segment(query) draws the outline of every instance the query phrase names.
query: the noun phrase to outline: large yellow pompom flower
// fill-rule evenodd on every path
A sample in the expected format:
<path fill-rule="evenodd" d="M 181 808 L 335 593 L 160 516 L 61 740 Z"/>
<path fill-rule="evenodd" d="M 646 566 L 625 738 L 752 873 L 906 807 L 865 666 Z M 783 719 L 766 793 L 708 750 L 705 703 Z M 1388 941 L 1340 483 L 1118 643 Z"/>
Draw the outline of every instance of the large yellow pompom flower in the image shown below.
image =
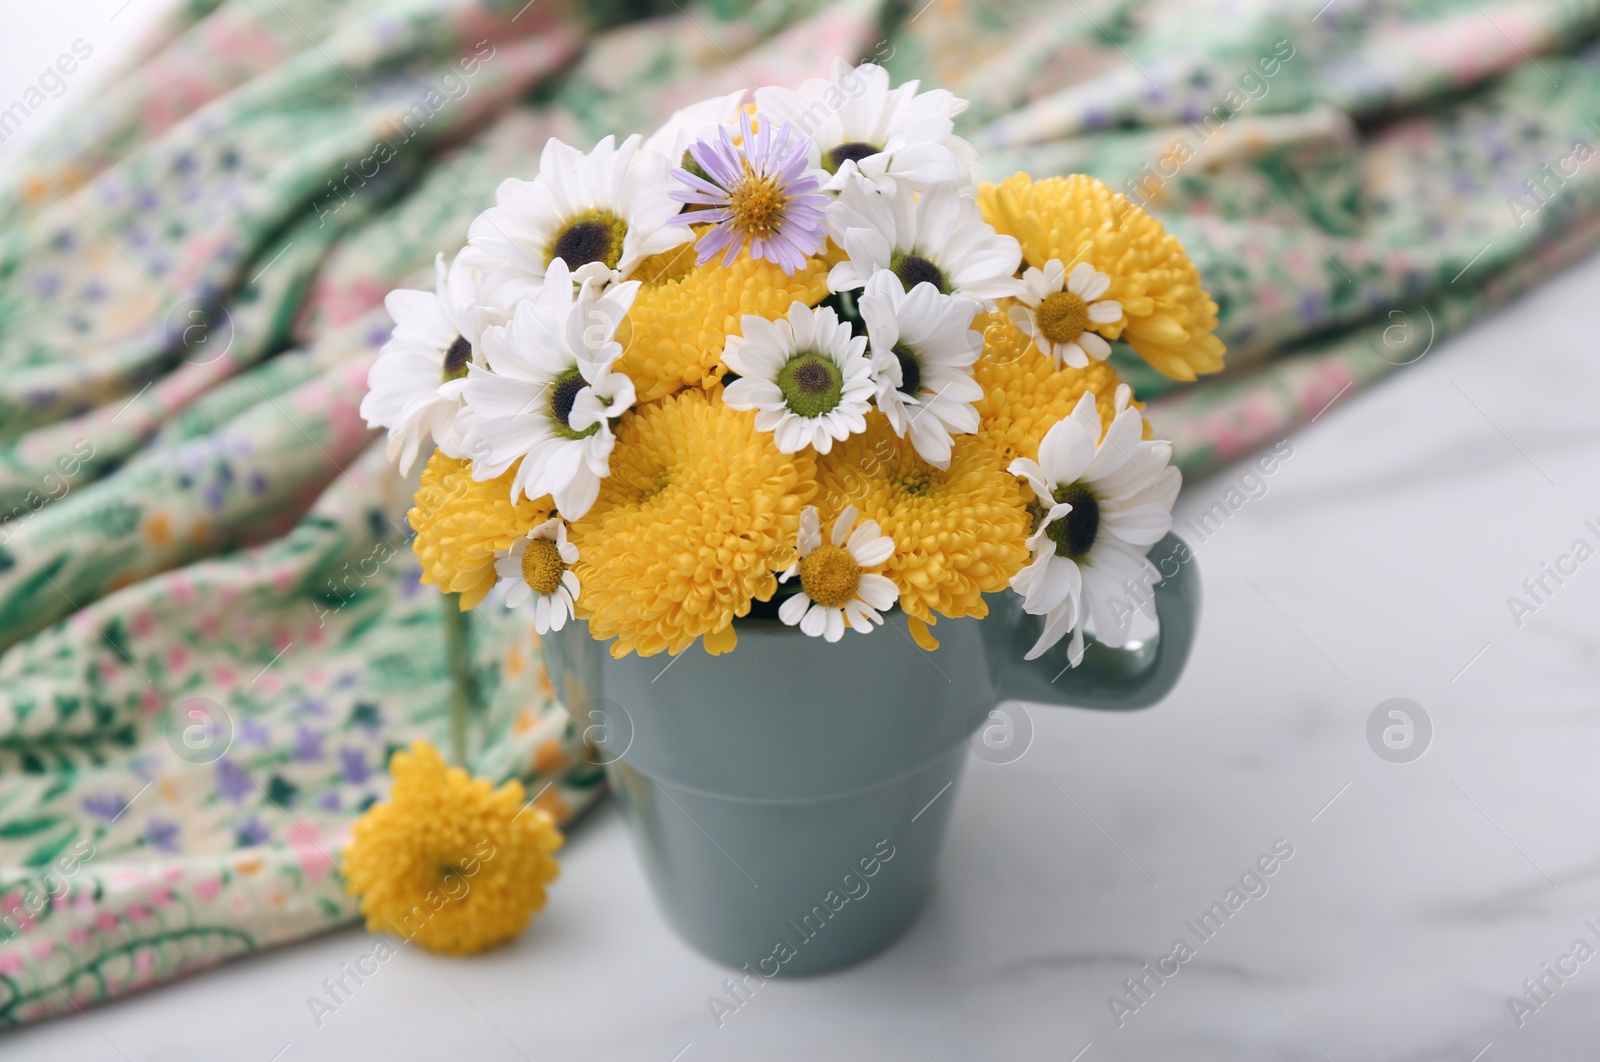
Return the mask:
<path fill-rule="evenodd" d="M 1020 241 L 1026 265 L 1042 269 L 1050 259 L 1059 259 L 1070 269 L 1076 262 L 1087 262 L 1111 280 L 1105 297 L 1120 302 L 1124 318 L 1102 329 L 1110 339 L 1121 336 L 1157 370 L 1175 379 L 1194 380 L 1197 373 L 1218 372 L 1223 366 L 1224 344 L 1212 334 L 1217 324 L 1217 305 L 1202 287 L 1198 271 L 1179 241 L 1154 218 L 1098 180 L 1081 174 L 1033 181 L 1027 173 L 1018 173 L 997 185 L 985 182 L 977 194 L 985 219 L 998 230 Z"/>
<path fill-rule="evenodd" d="M 716 388 L 724 371 L 720 361 L 728 336 L 739 334 L 741 315 L 750 314 L 770 319 L 781 318 L 796 300 L 813 306 L 827 296 L 828 262 L 815 257 L 791 277 L 775 264 L 741 255 L 729 268 L 716 263 L 696 267 L 689 245 L 645 261 L 633 276 L 643 282 L 627 315 L 625 351 L 615 368 L 632 379 L 640 402 L 654 401 L 687 387 Z"/>
<path fill-rule="evenodd" d="M 998 452 L 973 435 L 955 436 L 949 470 L 942 471 L 922 460 L 907 441 L 896 436 L 882 413 L 869 413 L 867 431 L 849 438 L 818 459 L 819 505 L 826 526 L 846 507 L 854 504 L 864 519 L 877 519 L 881 532 L 894 540 L 895 550 L 883 572 L 900 590 L 899 606 L 917 623 L 935 624 L 936 613 L 953 618 L 988 614 L 982 594 L 1003 590 L 1030 557 L 1026 540 L 1032 528 L 1023 489 Z M 921 641 L 925 636 L 913 622 Z"/>
<path fill-rule="evenodd" d="M 391 762 L 393 783 L 388 800 L 371 808 L 354 822 L 351 840 L 344 850 L 342 870 L 372 932 L 390 932 L 415 941 L 429 950 L 454 954 L 475 953 L 519 934 L 546 901 L 545 887 L 556 878 L 560 868 L 553 856 L 564 840 L 546 811 L 526 804 L 523 787 L 513 780 L 498 788 L 446 764 L 435 747 L 418 740 L 409 751 L 396 752 Z"/>
<path fill-rule="evenodd" d="M 424 469 L 408 520 L 416 534 L 411 545 L 421 561 L 423 584 L 438 585 L 444 593 L 459 593 L 461 610 L 476 608 L 496 582 L 495 557 L 507 550 L 518 537 L 549 518 L 551 510 L 548 497 L 535 502 L 520 497 L 515 505 L 510 502 L 510 483 L 516 472 L 515 464 L 497 479 L 481 482 L 472 479 L 470 461 L 453 459 L 436 450 Z"/>
<path fill-rule="evenodd" d="M 748 615 L 753 599 L 769 600 L 776 589 L 776 577 L 795 557 L 800 512 L 816 492 L 815 463 L 810 451 L 783 455 L 769 433 L 755 429 L 755 412 L 734 410 L 698 391 L 687 391 L 659 403 L 639 408 L 621 421 L 608 475 L 593 508 L 570 528 L 580 558 L 573 569 L 583 589 L 576 607 L 595 639 L 617 638 L 610 651 L 617 658 L 633 651 L 647 657 L 665 650 L 675 655 L 704 635 L 706 651 L 717 654 L 735 647 L 734 617 Z"/>
<path fill-rule="evenodd" d="M 1103 423 L 1109 424 L 1115 415 L 1115 392 L 1121 381 L 1109 363 L 1091 360 L 1083 369 L 1057 368 L 1051 358 L 1039 352 L 1032 339 L 1018 328 L 1004 312 L 979 315 L 972 326 L 984 335 L 984 350 L 973 371 L 985 394 L 975 405 L 981 419 L 980 434 L 986 443 L 1001 453 L 1007 462 L 1017 457 L 1036 458 L 1040 441 L 1053 425 L 1070 414 L 1083 393 L 1092 391 Z"/>

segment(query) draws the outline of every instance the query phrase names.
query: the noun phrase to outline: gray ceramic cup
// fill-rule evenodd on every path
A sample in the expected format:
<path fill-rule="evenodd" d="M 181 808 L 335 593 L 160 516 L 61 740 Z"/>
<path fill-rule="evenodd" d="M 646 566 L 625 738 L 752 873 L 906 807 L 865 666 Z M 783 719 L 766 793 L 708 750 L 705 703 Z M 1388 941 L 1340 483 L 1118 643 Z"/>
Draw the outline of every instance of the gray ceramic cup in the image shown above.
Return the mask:
<path fill-rule="evenodd" d="M 1160 635 L 1139 646 L 1113 649 L 1091 642 L 1080 667 L 1066 670 L 1065 641 L 1033 662 L 1022 659 L 1040 632 L 1041 619 L 1023 614 L 1017 594 L 990 595 L 987 619 L 941 620 L 933 630 L 941 646 L 931 653 L 916 647 L 898 609 L 870 636 L 848 631 L 838 644 L 810 638 L 775 620 L 740 620 L 735 651 L 713 658 L 698 643 L 678 656 L 613 658 L 579 623 L 545 637 L 546 667 L 576 723 L 597 747 L 661 908 L 680 935 L 703 954 L 759 977 L 817 974 L 858 962 L 885 948 L 910 928 L 925 902 L 971 736 L 1002 701 L 1014 699 L 1108 710 L 1138 709 L 1159 701 L 1177 681 L 1192 645 L 1199 603 L 1199 582 L 1186 546 L 1170 535 L 1151 550 L 1151 559 L 1181 557 L 1154 590 Z"/>

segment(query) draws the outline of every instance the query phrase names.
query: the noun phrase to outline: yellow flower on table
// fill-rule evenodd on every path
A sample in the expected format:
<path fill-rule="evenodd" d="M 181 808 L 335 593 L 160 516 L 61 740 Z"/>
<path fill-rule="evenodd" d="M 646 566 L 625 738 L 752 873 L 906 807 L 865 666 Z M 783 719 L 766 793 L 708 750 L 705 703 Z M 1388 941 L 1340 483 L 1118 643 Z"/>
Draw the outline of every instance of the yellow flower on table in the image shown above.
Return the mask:
<path fill-rule="evenodd" d="M 347 890 L 358 897 L 369 931 L 400 934 L 432 951 L 459 954 L 476 953 L 519 934 L 546 901 L 546 886 L 556 878 L 560 867 L 552 855 L 564 841 L 547 811 L 528 805 L 523 787 L 515 779 L 497 788 L 447 764 L 431 744 L 417 740 L 409 751 L 396 752 L 390 764 L 393 783 L 388 800 L 371 808 L 356 821 L 342 859 Z"/>

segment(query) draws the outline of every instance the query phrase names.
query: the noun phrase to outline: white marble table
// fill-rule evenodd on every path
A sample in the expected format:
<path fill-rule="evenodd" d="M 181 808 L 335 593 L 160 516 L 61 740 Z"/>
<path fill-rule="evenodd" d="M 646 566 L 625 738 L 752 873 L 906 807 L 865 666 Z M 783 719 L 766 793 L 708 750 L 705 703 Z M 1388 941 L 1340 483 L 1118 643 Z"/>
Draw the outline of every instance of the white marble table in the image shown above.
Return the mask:
<path fill-rule="evenodd" d="M 1187 676 L 1163 705 L 1128 717 L 1031 706 L 1035 737 L 1023 758 L 1001 767 L 974 759 L 961 786 L 932 904 L 904 942 L 845 975 L 766 985 L 720 1028 L 706 1004 L 729 974 L 679 943 L 657 914 L 614 807 L 605 805 L 573 834 L 549 909 L 517 943 L 472 961 L 447 960 L 405 948 L 318 1026 L 307 999 L 374 945 L 364 932 L 349 930 L 0 1038 L 0 1058 L 46 1060 L 630 1059 L 647 1062 L 814 1059 L 1001 1060 L 1559 1062 L 1600 1057 L 1600 962 L 1581 963 L 1520 1026 L 1507 1001 L 1585 940 L 1600 945 L 1600 796 L 1600 556 L 1583 564 L 1518 626 L 1506 601 L 1581 538 L 1599 548 L 1600 454 L 1600 259 L 1591 259 L 1370 393 L 1345 397 L 1291 441 L 1293 454 L 1197 552 L 1207 593 L 1201 633 Z M 1108 1003 L 1145 962 L 1153 966 L 1275 843 L 1294 851 L 1220 931 L 1119 1026 Z M 1420 703 L 1433 724 L 1431 746 L 1414 763 L 1386 763 L 1367 742 L 1368 715 L 1393 696 Z M 1178 507 L 1180 527 L 1240 483 L 1241 468 L 1188 484 Z"/>

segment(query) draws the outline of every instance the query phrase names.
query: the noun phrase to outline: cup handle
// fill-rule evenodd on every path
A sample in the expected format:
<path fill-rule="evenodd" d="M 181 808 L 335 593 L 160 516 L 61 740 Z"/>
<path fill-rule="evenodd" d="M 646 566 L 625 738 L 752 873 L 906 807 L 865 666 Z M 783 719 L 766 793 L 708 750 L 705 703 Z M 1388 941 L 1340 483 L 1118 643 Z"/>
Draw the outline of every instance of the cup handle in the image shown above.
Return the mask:
<path fill-rule="evenodd" d="M 1023 659 L 1043 629 L 1044 618 L 1023 613 L 1020 596 L 1009 592 L 991 598 L 991 615 L 998 623 L 985 622 L 986 650 L 1003 698 L 1104 710 L 1136 710 L 1157 703 L 1173 688 L 1185 667 L 1195 635 L 1200 601 L 1200 583 L 1193 554 L 1182 540 L 1169 532 L 1147 555 L 1163 576 L 1153 589 L 1160 633 L 1137 648 L 1112 648 L 1089 639 L 1079 667 L 1068 667 L 1067 638 L 1033 661 Z"/>

